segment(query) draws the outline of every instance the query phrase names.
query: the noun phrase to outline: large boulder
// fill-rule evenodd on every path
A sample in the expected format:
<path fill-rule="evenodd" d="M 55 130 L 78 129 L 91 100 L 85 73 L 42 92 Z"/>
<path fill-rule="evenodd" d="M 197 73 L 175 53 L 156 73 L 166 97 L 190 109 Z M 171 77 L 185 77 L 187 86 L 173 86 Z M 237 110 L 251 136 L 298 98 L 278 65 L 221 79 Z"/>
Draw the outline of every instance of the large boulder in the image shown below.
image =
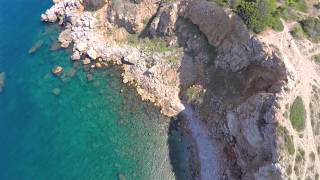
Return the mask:
<path fill-rule="evenodd" d="M 277 105 L 276 104 L 276 100 L 273 94 L 269 93 L 261 93 L 252 96 L 237 107 L 232 110 L 229 110 L 227 114 L 227 122 L 231 136 L 235 138 L 235 151 L 237 155 L 238 164 L 244 172 L 243 177 L 252 177 L 254 173 L 256 177 L 260 174 L 264 174 L 264 166 L 268 164 L 268 165 L 273 167 L 273 164 L 276 163 L 276 146 L 275 139 L 276 134 L 275 130 L 276 124 L 276 118 L 274 117 Z M 274 167 L 273 170 L 268 171 L 269 175 L 267 176 L 277 176 L 281 172 Z"/>
<path fill-rule="evenodd" d="M 148 30 L 149 35 L 154 36 L 158 35 L 161 36 L 165 36 L 174 34 L 176 22 L 178 18 L 178 3 L 174 3 L 170 4 L 163 6 L 160 7 L 157 13 L 153 19 Z"/>
<path fill-rule="evenodd" d="M 58 39 L 61 44 L 61 47 L 66 48 L 68 48 L 71 42 L 72 42 L 71 29 L 65 29 L 65 30 L 61 32 Z"/>

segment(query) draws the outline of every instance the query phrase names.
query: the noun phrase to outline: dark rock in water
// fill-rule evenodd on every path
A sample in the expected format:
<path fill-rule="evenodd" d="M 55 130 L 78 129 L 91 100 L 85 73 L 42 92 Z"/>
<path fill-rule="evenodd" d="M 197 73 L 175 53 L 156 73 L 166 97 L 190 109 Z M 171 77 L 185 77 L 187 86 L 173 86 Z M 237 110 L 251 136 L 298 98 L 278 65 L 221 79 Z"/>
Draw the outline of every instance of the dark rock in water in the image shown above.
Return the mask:
<path fill-rule="evenodd" d="M 5 75 L 6 77 L 5 72 L 1 72 L 0 75 L 0 94 L 2 92 L 5 86 Z"/>
<path fill-rule="evenodd" d="M 84 71 L 89 71 L 90 69 L 90 65 L 84 65 L 83 68 Z"/>
<path fill-rule="evenodd" d="M 61 93 L 61 89 L 59 88 L 54 88 L 52 91 L 53 94 L 57 96 L 59 96 Z"/>
<path fill-rule="evenodd" d="M 43 46 L 44 42 L 41 40 L 40 40 L 36 42 L 34 46 L 30 48 L 28 52 L 29 54 L 33 54 L 39 49 Z"/>
<path fill-rule="evenodd" d="M 91 74 L 87 74 L 87 81 L 90 81 L 88 82 L 93 81 L 93 75 Z"/>
<path fill-rule="evenodd" d="M 51 45 L 52 46 L 48 49 L 51 51 L 56 51 L 62 48 L 61 47 L 61 46 L 59 42 L 58 41 L 54 41 Z"/>
<path fill-rule="evenodd" d="M 75 68 L 71 68 L 66 71 L 66 75 L 69 77 L 74 77 L 75 76 L 77 72 Z"/>
<path fill-rule="evenodd" d="M 118 180 L 126 180 L 126 178 L 123 174 L 119 173 L 118 176 Z"/>

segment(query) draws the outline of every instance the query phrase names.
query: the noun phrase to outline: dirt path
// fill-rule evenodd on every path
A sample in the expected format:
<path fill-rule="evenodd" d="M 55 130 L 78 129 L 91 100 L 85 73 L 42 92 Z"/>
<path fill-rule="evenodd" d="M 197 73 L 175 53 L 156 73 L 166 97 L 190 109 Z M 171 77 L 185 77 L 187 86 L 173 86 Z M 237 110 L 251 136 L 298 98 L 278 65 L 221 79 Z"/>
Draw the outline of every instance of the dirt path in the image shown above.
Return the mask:
<path fill-rule="evenodd" d="M 291 104 L 297 96 L 301 96 L 303 100 L 307 114 L 306 119 L 306 126 L 304 131 L 300 133 L 293 129 L 291 124 L 289 120 L 285 120 L 283 123 L 294 137 L 295 147 L 297 152 L 297 146 L 305 151 L 305 161 L 304 166 L 300 168 L 303 169 L 301 178 L 305 179 L 308 166 L 311 162 L 310 163 L 309 152 L 317 152 L 316 148 L 316 144 L 314 139 L 314 135 L 312 129 L 310 117 L 310 110 L 309 106 L 312 88 L 312 84 L 314 83 L 314 79 L 320 80 L 320 78 L 316 71 L 315 66 L 310 58 L 313 54 L 320 51 L 317 46 L 314 51 L 309 51 L 305 48 L 302 49 L 297 46 L 296 42 L 293 38 L 290 33 L 290 28 L 294 24 L 287 24 L 283 21 L 284 26 L 284 30 L 280 32 L 269 31 L 263 34 L 261 37 L 266 43 L 272 44 L 279 48 L 280 51 L 283 56 L 283 60 L 288 68 L 293 70 L 293 74 L 295 75 L 296 79 L 296 83 L 294 87 L 288 94 L 284 101 L 283 105 L 287 104 Z M 320 164 L 318 155 L 316 155 L 315 168 L 319 170 L 320 168 Z M 292 178 L 296 179 L 294 172 Z M 294 161 L 291 165 L 294 167 L 295 163 Z M 303 134 L 302 139 L 298 136 Z"/>
<path fill-rule="evenodd" d="M 222 152 L 222 147 L 219 143 L 209 136 L 209 132 L 205 125 L 197 117 L 194 113 L 193 108 L 186 106 L 185 110 L 182 111 L 183 117 L 187 120 L 189 129 L 191 131 L 197 147 L 198 156 L 200 164 L 200 174 L 202 180 L 210 180 L 221 179 L 224 168 Z"/>

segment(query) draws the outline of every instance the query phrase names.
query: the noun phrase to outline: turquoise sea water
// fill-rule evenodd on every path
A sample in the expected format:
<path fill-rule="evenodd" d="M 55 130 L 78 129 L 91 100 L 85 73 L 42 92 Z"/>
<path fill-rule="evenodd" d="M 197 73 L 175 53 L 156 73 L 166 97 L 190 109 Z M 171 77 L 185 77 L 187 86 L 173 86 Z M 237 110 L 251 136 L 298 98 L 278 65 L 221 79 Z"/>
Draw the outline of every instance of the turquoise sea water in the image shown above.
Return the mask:
<path fill-rule="evenodd" d="M 175 129 L 174 123 L 159 114 L 157 109 L 153 108 L 150 104 L 141 102 L 133 89 L 122 85 L 118 72 L 111 68 L 92 73 L 94 81 L 88 82 L 85 74 L 76 64 L 72 64 L 69 60 L 69 52 L 64 50 L 50 51 L 57 38 L 59 30 L 59 26 L 42 24 L 39 19 L 41 12 L 52 5 L 50 0 L 13 0 L 2 2 L 0 8 L 0 72 L 6 72 L 6 86 L 0 96 L 0 180 L 17 180 L 104 179 L 134 179 L 149 180 L 190 179 L 189 162 L 189 140 L 183 132 Z M 64 69 L 64 74 L 60 77 L 53 76 L 50 70 L 56 65 L 61 65 Z M 30 47 L 40 46 L 34 54 L 28 54 Z M 57 95 L 52 94 L 54 89 L 62 91 Z"/>

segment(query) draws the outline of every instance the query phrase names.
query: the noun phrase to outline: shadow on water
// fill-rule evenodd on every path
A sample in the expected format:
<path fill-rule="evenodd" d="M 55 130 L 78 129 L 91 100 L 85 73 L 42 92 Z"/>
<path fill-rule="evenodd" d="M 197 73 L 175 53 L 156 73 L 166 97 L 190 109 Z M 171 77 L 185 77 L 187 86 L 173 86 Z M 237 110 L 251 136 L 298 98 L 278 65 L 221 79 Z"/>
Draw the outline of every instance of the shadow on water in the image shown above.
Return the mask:
<path fill-rule="evenodd" d="M 196 152 L 193 152 L 192 143 L 192 138 L 189 132 L 186 130 L 185 125 L 182 119 L 183 118 L 174 119 L 173 117 L 170 121 L 169 125 L 168 136 L 168 141 L 170 161 L 177 180 L 190 180 L 195 179 L 195 172 L 193 169 L 194 164 L 193 161 L 193 157 L 192 155 Z"/>

